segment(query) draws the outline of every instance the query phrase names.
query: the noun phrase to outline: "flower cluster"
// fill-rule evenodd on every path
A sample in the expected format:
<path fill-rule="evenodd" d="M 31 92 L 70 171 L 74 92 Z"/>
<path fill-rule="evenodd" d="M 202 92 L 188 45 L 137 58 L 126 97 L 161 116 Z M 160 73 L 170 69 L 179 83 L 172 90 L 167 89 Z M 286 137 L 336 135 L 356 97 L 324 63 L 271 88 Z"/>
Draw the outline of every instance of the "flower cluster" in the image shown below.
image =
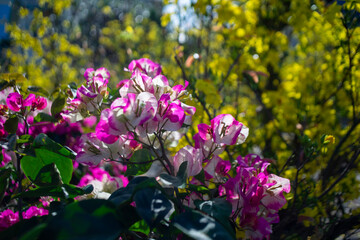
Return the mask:
<path fill-rule="evenodd" d="M 142 175 L 141 179 L 150 179 L 157 182 L 156 188 L 185 188 L 181 196 L 177 194 L 172 197 L 178 198 L 175 204 L 158 190 L 159 201 L 155 202 L 161 207 L 154 210 L 172 213 L 175 205 L 185 205 L 185 209 L 180 206 L 176 213 L 179 217 L 185 211 L 191 210 L 196 215 L 199 211 L 207 212 L 197 203 L 213 204 L 226 203 L 222 207 L 227 208 L 225 217 L 240 229 L 244 230 L 247 238 L 254 239 L 268 238 L 272 231 L 271 225 L 279 221 L 278 211 L 287 202 L 283 194 L 290 191 L 290 181 L 267 172 L 268 162 L 256 155 L 241 156 L 232 162 L 222 159 L 222 154 L 227 146 L 243 144 L 249 134 L 249 129 L 230 114 L 221 114 L 210 120 L 210 125 L 202 123 L 197 126 L 198 132 L 193 137 L 193 143 L 182 148 L 173 155 L 167 150 L 169 146 L 176 146 L 191 122 L 196 109 L 184 103 L 187 93 L 188 81 L 171 87 L 170 81 L 163 75 L 161 66 L 148 59 L 139 59 L 131 62 L 126 70 L 131 74 L 131 78 L 120 81 L 118 85 L 118 95 L 112 91 L 109 98 L 108 82 L 110 77 L 108 69 L 86 69 L 84 76 L 87 83 L 76 90 L 76 94 L 69 93 L 68 106 L 58 116 L 47 116 L 51 119 L 62 116 L 65 121 L 55 123 L 51 121 L 39 122 L 38 110 L 42 110 L 41 116 L 51 115 L 47 99 L 30 94 L 25 98 L 19 93 L 12 90 L 6 94 L 0 92 L 0 103 L 5 105 L 0 105 L 0 136 L 5 143 L 2 149 L 3 159 L 0 167 L 9 165 L 11 161 L 15 164 L 17 157 L 15 151 L 7 149 L 7 133 L 3 127 L 9 117 L 17 117 L 16 137 L 27 135 L 34 137 L 45 132 L 51 140 L 69 146 L 77 153 L 74 164 L 74 181 L 79 188 L 91 184 L 93 191 L 73 198 L 79 201 L 85 201 L 90 198 L 110 199 L 114 196 L 125 194 L 129 204 L 144 207 L 129 191 L 136 185 L 131 177 Z M 0 231 L 19 221 L 19 213 L 8 209 L 0 214 Z M 32 206 L 22 213 L 24 219 L 49 214 L 46 209 Z M 20 148 L 35 146 L 28 142 L 19 144 Z M 8 197 L 14 192 L 10 186 L 4 195 Z M 11 186 L 15 188 L 22 181 L 19 177 L 18 182 L 12 181 Z M 165 219 L 175 226 L 176 220 Z M 200 187 L 193 191 L 189 190 L 196 185 Z M 44 202 L 41 206 L 48 207 Z"/>
<path fill-rule="evenodd" d="M 95 113 L 99 112 L 102 104 L 103 98 L 108 95 L 107 86 L 110 76 L 109 71 L 105 68 L 100 68 L 95 71 L 92 67 L 85 70 L 84 76 L 86 80 L 86 86 L 82 85 L 81 87 L 77 89 L 76 96 L 72 99 L 68 99 L 68 109 L 61 114 L 63 118 L 69 122 L 74 122 L 82 120 L 90 114 L 88 113 Z"/>
<path fill-rule="evenodd" d="M 10 209 L 7 209 L 0 213 L 0 231 L 1 231 L 11 226 L 16 223 L 20 220 L 18 212 L 14 212 Z M 24 212 L 23 213 L 23 218 L 25 219 L 29 219 L 35 216 L 39 216 L 48 215 L 49 211 L 45 209 L 36 207 L 37 206 L 32 206 L 29 208 Z"/>
<path fill-rule="evenodd" d="M 184 104 L 181 100 L 186 94 L 187 81 L 184 85 L 176 85 L 171 87 L 166 77 L 161 74 L 161 66 L 147 59 L 133 60 L 127 69 L 131 74 L 131 79 L 122 80 L 118 85 L 120 97 L 116 99 L 111 103 L 110 107 L 102 110 L 99 121 L 95 130 L 95 134 L 89 134 L 83 138 L 83 148 L 77 159 L 80 162 L 97 164 L 103 159 L 128 159 L 134 151 L 142 147 L 141 144 L 158 145 L 156 138 L 156 134 L 170 135 L 170 132 L 177 131 L 185 124 L 189 125 L 191 122 L 191 118 L 195 111 L 195 107 Z"/>
<path fill-rule="evenodd" d="M 246 229 L 245 233 L 247 238 L 256 239 L 262 239 L 267 236 L 272 232 L 271 228 L 271 224 L 279 222 L 279 217 L 277 213 L 285 204 L 286 202 L 283 192 L 290 193 L 290 181 L 273 174 L 269 174 L 266 169 L 271 164 L 254 154 L 250 154 L 244 157 L 239 156 L 237 159 L 238 165 L 236 172 L 235 177 L 230 177 L 226 183 L 221 186 L 220 195 L 224 195 L 228 201 L 232 204 L 233 210 L 232 218 L 235 220 L 238 219 L 240 227 Z"/>
<path fill-rule="evenodd" d="M 31 106 L 31 111 L 39 110 L 43 110 L 47 105 L 47 99 L 43 97 L 37 96 L 34 94 L 29 94 L 27 98 L 23 99 L 23 97 L 20 93 L 16 92 L 13 92 L 8 95 L 6 99 L 6 103 L 9 109 L 10 109 L 15 112 L 19 112 L 20 110 L 24 110 L 26 106 Z"/>
<path fill-rule="evenodd" d="M 188 163 L 187 168 L 188 166 L 187 172 L 188 176 L 194 176 L 200 173 L 203 163 L 207 163 L 204 169 L 208 178 L 216 178 L 223 175 L 227 175 L 225 171 L 230 169 L 230 162 L 222 160 L 218 155 L 222 153 L 227 145 L 242 144 L 248 136 L 249 131 L 247 127 L 235 119 L 229 114 L 221 114 L 211 120 L 211 125 L 209 125 L 202 123 L 198 125 L 199 132 L 194 135 L 195 147 L 189 146 L 189 145 L 179 150 L 173 158 L 173 162 L 176 172 L 182 162 L 187 161 Z M 225 167 L 227 164 L 229 167 Z"/>

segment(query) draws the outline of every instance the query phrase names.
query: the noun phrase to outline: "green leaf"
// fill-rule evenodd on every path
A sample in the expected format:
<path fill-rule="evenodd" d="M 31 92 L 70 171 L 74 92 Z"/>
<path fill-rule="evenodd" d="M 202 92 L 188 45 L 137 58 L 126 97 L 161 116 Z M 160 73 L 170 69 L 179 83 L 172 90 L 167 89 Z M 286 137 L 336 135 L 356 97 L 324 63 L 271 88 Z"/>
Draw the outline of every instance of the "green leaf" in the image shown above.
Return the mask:
<path fill-rule="evenodd" d="M 207 201 L 195 200 L 194 203 L 197 208 L 202 211 L 219 220 L 223 219 L 224 217 L 227 218 L 231 215 L 232 211 L 232 207 L 230 203 L 224 199 L 220 198 L 215 198 L 215 199 Z"/>
<path fill-rule="evenodd" d="M 36 178 L 42 168 L 47 165 L 54 163 L 59 171 L 61 178 L 64 183 L 69 183 L 71 179 L 73 170 L 73 166 L 72 161 L 70 158 L 64 156 L 48 150 L 44 148 L 36 148 L 35 153 L 36 157 L 31 156 L 27 155 L 23 157 L 20 164 L 22 169 L 27 177 L 31 180 Z"/>
<path fill-rule="evenodd" d="M 121 216 L 117 213 L 115 205 L 109 201 L 100 199 L 91 199 L 89 200 L 85 200 L 72 203 L 68 205 L 60 212 L 55 216 L 50 219 L 45 229 L 39 237 L 39 239 L 49 239 L 49 235 L 53 239 L 117 239 L 122 231 L 127 230 L 121 221 L 121 217 L 126 220 L 127 216 Z"/>
<path fill-rule="evenodd" d="M 74 96 L 75 98 L 77 91 L 78 88 L 75 82 L 72 82 L 68 84 L 68 87 L 70 90 L 73 98 Z"/>
<path fill-rule="evenodd" d="M 43 148 L 61 155 L 68 158 L 75 159 L 76 155 L 76 153 L 70 149 L 61 145 L 54 141 L 45 134 L 43 133 L 42 133 L 35 137 L 33 144 L 33 147 L 36 148 Z"/>
<path fill-rule="evenodd" d="M 33 136 L 32 136 L 28 134 L 24 134 L 26 135 L 21 135 L 16 141 L 17 144 L 29 143 L 33 142 L 34 139 Z"/>
<path fill-rule="evenodd" d="M 140 232 L 146 235 L 148 235 L 150 232 L 150 228 L 146 222 L 144 221 L 146 220 L 141 220 L 137 222 L 132 225 L 129 229 L 131 231 Z"/>
<path fill-rule="evenodd" d="M 9 180 L 11 174 L 11 170 L 12 169 L 8 168 L 0 171 L 0 201 L 1 203 L 4 196 L 6 190 L 8 186 Z"/>
<path fill-rule="evenodd" d="M 170 214 L 174 211 L 173 204 L 164 196 L 160 190 L 153 188 L 145 188 L 136 192 L 134 196 L 134 200 L 136 204 L 136 209 L 138 213 L 146 222 L 150 227 L 150 228 L 154 228 L 160 221 L 170 217 Z"/>
<path fill-rule="evenodd" d="M 21 163 L 21 167 L 27 177 L 31 180 L 35 180 L 37 176 L 41 169 L 47 165 L 54 163 L 60 174 L 62 182 L 66 184 L 70 182 L 72 176 L 73 166 L 71 158 L 75 158 L 75 154 L 70 150 L 57 143 L 52 140 L 45 134 L 40 134 L 33 140 L 33 148 L 36 156 L 27 155 L 22 158 Z"/>
<path fill-rule="evenodd" d="M 138 176 L 131 180 L 125 188 L 121 188 L 115 191 L 108 199 L 118 206 L 120 206 L 131 202 L 135 193 L 140 190 L 147 188 L 155 188 L 160 190 L 163 191 L 162 187 L 160 185 L 156 180 L 155 178 L 150 178 L 142 176 Z"/>
<path fill-rule="evenodd" d="M 46 218 L 48 218 L 48 216 L 44 216 L 40 217 L 33 217 L 29 219 L 25 219 L 2 231 L 0 231 L 0 239 L 23 239 L 21 240 L 30 239 L 38 239 L 37 237 L 31 238 L 29 237 L 37 235 L 34 233 L 36 232 L 32 232 L 32 230 L 43 223 Z"/>
<path fill-rule="evenodd" d="M 160 174 L 160 177 L 165 184 L 171 186 L 182 188 L 184 188 L 186 183 L 187 174 L 187 166 L 188 162 L 186 161 L 184 161 L 180 166 L 176 177 L 166 174 Z"/>
<path fill-rule="evenodd" d="M 35 179 L 30 179 L 32 182 L 38 186 L 42 187 L 43 186 L 58 186 L 63 184 L 62 180 L 61 179 L 60 173 L 55 164 L 56 163 L 51 163 L 47 165 L 46 165 L 40 169 L 40 170 Z"/>
<path fill-rule="evenodd" d="M 40 87 L 36 86 L 29 86 L 28 89 L 28 91 L 36 93 L 38 95 L 45 96 L 43 97 L 48 97 L 49 95 L 49 93 L 47 91 Z"/>
<path fill-rule="evenodd" d="M 16 132 L 18 128 L 18 121 L 19 121 L 17 116 L 13 115 L 14 116 L 9 117 L 4 124 L 4 127 L 5 131 L 6 131 L 11 134 L 12 133 L 16 133 Z"/>
<path fill-rule="evenodd" d="M 209 194 L 210 192 L 210 191 L 207 187 L 200 185 L 196 185 L 190 184 L 189 183 L 188 188 L 191 192 L 196 192 L 204 194 Z"/>
<path fill-rule="evenodd" d="M 125 176 L 135 176 L 143 174 L 147 172 L 151 166 L 152 162 L 154 158 L 148 149 L 141 149 L 139 150 L 134 152 L 134 153 L 131 157 L 128 164 L 127 165 L 127 170 L 125 174 Z"/>
<path fill-rule="evenodd" d="M 51 109 L 51 115 L 54 116 L 61 112 L 63 109 L 65 105 L 66 101 L 64 97 L 60 96 L 57 98 L 56 98 L 52 104 Z"/>
<path fill-rule="evenodd" d="M 181 231 L 190 237 L 197 239 L 212 240 L 235 239 L 235 236 L 231 234 L 219 223 L 215 219 L 194 210 L 190 210 L 174 217 L 172 224 Z"/>
<path fill-rule="evenodd" d="M 228 232 L 235 236 L 235 232 L 229 221 L 229 218 L 232 212 L 232 207 L 230 203 L 224 199 L 222 198 L 215 198 L 215 199 L 207 201 L 195 200 L 194 203 L 197 208 L 203 212 L 207 213 L 209 215 L 214 218 L 220 223 L 221 223 Z"/>
<path fill-rule="evenodd" d="M 206 182 L 205 181 L 205 173 L 203 168 L 200 173 L 193 177 L 196 177 L 194 178 L 200 181 L 202 183 Z"/>
<path fill-rule="evenodd" d="M 109 94 L 108 101 L 112 101 L 121 96 L 120 95 L 120 94 L 118 89 L 116 88 L 112 89 L 109 91 Z"/>
<path fill-rule="evenodd" d="M 38 113 L 34 119 L 34 123 L 45 122 L 57 122 L 57 120 L 52 116 L 48 114 L 41 112 L 39 113 Z"/>
<path fill-rule="evenodd" d="M 120 188 L 111 194 L 111 195 L 108 200 L 119 206 L 127 202 L 130 202 L 132 198 L 133 193 L 137 185 L 143 182 L 145 182 L 150 178 L 146 177 L 141 177 L 136 177 L 128 183 L 128 185 L 124 188 Z"/>
<path fill-rule="evenodd" d="M 17 137 L 15 133 L 8 135 L 7 138 L 8 141 L 6 145 L 7 149 L 7 150 L 11 151 L 15 150 L 16 147 Z"/>
<path fill-rule="evenodd" d="M 51 186 L 41 187 L 36 189 L 23 192 L 14 196 L 14 198 L 22 197 L 25 198 L 36 198 L 44 196 L 49 196 L 62 198 L 63 199 L 74 198 L 78 196 L 90 193 L 93 189 L 93 185 L 89 185 L 83 188 L 76 187 L 75 185 L 67 184 L 62 184 L 64 185 L 56 186 Z"/>
<path fill-rule="evenodd" d="M 179 168 L 178 172 L 176 176 L 177 177 L 181 179 L 186 180 L 187 176 L 187 169 L 188 163 L 189 162 L 186 161 L 182 162 Z"/>
<path fill-rule="evenodd" d="M 21 237 L 19 240 L 29 240 L 38 239 L 38 238 L 42 231 L 46 228 L 46 224 L 44 223 L 40 224 L 35 226 L 30 230 L 23 235 Z"/>

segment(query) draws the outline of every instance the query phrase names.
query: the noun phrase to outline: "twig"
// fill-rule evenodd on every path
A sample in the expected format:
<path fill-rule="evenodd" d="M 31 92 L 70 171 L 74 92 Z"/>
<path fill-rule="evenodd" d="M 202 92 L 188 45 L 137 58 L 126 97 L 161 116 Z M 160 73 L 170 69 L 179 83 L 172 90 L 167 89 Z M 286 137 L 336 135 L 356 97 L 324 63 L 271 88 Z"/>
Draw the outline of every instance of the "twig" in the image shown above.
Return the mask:
<path fill-rule="evenodd" d="M 342 146 L 346 141 L 351 134 L 352 132 L 357 126 L 360 122 L 360 119 L 357 119 L 357 120 L 353 122 L 353 124 L 342 139 L 341 139 L 339 143 L 336 147 L 333 153 L 330 158 L 326 167 L 323 171 L 322 176 L 323 182 L 327 178 L 329 170 L 332 169 L 333 169 L 333 165 L 335 160 L 335 158 L 339 152 Z"/>
<path fill-rule="evenodd" d="M 167 156 L 166 153 L 166 151 L 162 140 L 160 136 L 156 133 L 154 133 L 155 135 L 158 139 L 161 147 L 162 155 L 163 158 L 168 165 L 168 166 L 170 170 L 171 175 L 174 176 L 174 168 Z"/>
<path fill-rule="evenodd" d="M 339 177 L 336 179 L 334 183 L 321 193 L 318 197 L 318 199 L 322 198 L 323 197 L 331 190 L 336 186 L 338 182 L 339 182 L 345 177 L 351 166 L 356 160 L 358 157 L 360 153 L 360 149 L 358 149 L 353 155 L 351 160 L 346 167 Z"/>
<path fill-rule="evenodd" d="M 224 86 L 226 81 L 230 75 L 232 70 L 235 66 L 236 65 L 238 64 L 241 54 L 242 56 L 241 52 L 239 52 L 233 62 L 230 66 L 225 77 L 222 79 L 222 83 L 220 84 L 219 89 L 218 91 L 220 92 Z"/>

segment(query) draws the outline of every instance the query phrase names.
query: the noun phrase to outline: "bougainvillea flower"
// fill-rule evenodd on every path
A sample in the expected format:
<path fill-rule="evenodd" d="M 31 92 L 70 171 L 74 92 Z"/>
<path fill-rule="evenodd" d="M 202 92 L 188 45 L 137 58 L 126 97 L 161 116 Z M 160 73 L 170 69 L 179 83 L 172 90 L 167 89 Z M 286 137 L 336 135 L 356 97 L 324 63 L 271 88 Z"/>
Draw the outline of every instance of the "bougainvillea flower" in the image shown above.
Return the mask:
<path fill-rule="evenodd" d="M 84 73 L 84 77 L 87 81 L 88 85 L 91 85 L 92 80 L 93 82 L 94 77 L 100 77 L 105 80 L 110 78 L 110 74 L 108 70 L 105 68 L 103 67 L 96 70 L 96 71 L 92 68 L 88 68 Z"/>
<path fill-rule="evenodd" d="M 113 114 L 111 110 L 112 109 L 104 109 L 101 114 L 99 123 L 97 125 L 95 130 L 96 134 L 96 137 L 102 141 L 108 144 L 112 144 L 113 143 L 118 139 L 118 135 L 114 134 L 111 134 L 111 128 L 109 124 L 109 119 L 113 118 Z M 124 132 L 125 134 L 126 130 L 126 128 Z"/>
<path fill-rule="evenodd" d="M 184 85 L 174 85 L 176 86 L 172 87 L 171 92 L 171 99 L 174 100 L 178 99 L 185 95 L 186 95 L 187 92 L 186 89 L 189 84 L 188 80 L 187 82 L 186 80 Z"/>
<path fill-rule="evenodd" d="M 10 93 L 6 99 L 7 106 L 12 110 L 16 112 L 18 112 L 22 109 L 27 106 L 31 106 L 32 103 L 35 98 L 35 95 L 33 94 L 29 94 L 29 96 L 25 99 L 22 98 L 24 97 L 20 94 L 16 92 L 12 92 L 14 93 Z"/>
<path fill-rule="evenodd" d="M 215 118 L 211 120 L 211 127 L 213 135 L 214 142 L 220 144 L 222 143 L 228 145 L 233 145 L 237 143 L 239 137 L 239 135 L 241 139 L 240 142 L 245 140 L 247 136 L 248 132 L 249 131 L 245 131 L 241 136 L 241 131 L 243 127 L 243 124 L 237 121 L 229 114 L 222 114 L 215 117 Z"/>
<path fill-rule="evenodd" d="M 199 150 L 188 145 L 178 151 L 173 158 L 173 162 L 175 174 L 177 173 L 181 164 L 186 161 L 188 162 L 187 167 L 187 175 L 188 177 L 193 176 L 195 176 L 200 173 L 202 169 L 202 165 L 203 157 L 202 152 Z"/>
<path fill-rule="evenodd" d="M 131 61 L 128 67 L 128 69 L 132 72 L 136 71 L 135 70 L 135 69 L 139 69 L 140 70 L 151 77 L 154 77 L 160 74 L 161 74 L 162 69 L 160 64 L 153 62 L 150 60 L 146 58 L 144 58 L 140 59 Z"/>
<path fill-rule="evenodd" d="M 38 96 L 36 96 L 33 100 L 31 104 L 31 109 L 34 110 L 42 110 L 47 107 L 47 102 L 46 98 Z"/>
<path fill-rule="evenodd" d="M 181 108 L 181 103 L 182 102 L 178 101 L 171 102 L 170 98 L 170 94 L 163 94 L 160 99 L 158 103 L 158 113 L 156 119 L 159 123 L 160 128 L 161 128 L 168 131 L 175 131 L 181 128 L 185 120 L 185 113 L 182 107 Z"/>
<path fill-rule="evenodd" d="M 125 132 L 134 130 L 136 126 L 141 125 L 152 119 L 155 115 L 158 107 L 158 103 L 154 95 L 147 92 L 143 92 L 138 95 L 131 93 L 127 94 L 127 98 L 119 98 L 114 101 L 111 106 L 112 112 L 113 110 L 113 115 L 109 117 L 109 123 L 111 128 L 118 131 L 121 134 L 125 133 Z"/>
<path fill-rule="evenodd" d="M 273 174 L 269 174 L 267 179 L 267 183 L 265 185 L 264 183 L 265 190 L 265 194 L 264 198 L 262 198 L 261 202 L 269 209 L 275 210 L 273 211 L 276 212 L 282 207 L 286 204 L 286 200 L 283 194 L 283 192 L 289 193 L 290 191 L 290 183 L 289 179 L 279 177 L 279 176 Z"/>
<path fill-rule="evenodd" d="M 1 231 L 7 228 L 20 221 L 18 212 L 13 212 L 12 210 L 8 209 L 0 213 L 0 231 Z M 35 207 L 37 206 L 32 206 L 29 208 L 24 212 L 23 213 L 23 218 L 25 219 L 29 219 L 35 216 L 39 216 L 48 215 L 48 210 L 41 208 Z"/>

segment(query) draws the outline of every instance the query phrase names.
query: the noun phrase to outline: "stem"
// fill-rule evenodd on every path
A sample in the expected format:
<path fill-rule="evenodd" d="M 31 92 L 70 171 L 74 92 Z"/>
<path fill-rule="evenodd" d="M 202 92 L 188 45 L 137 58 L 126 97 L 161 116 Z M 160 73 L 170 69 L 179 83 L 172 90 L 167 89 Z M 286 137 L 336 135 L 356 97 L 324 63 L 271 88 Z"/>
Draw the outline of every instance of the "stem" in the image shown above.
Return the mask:
<path fill-rule="evenodd" d="M 174 168 L 170 161 L 166 155 L 166 153 L 164 145 L 162 139 L 158 134 L 154 133 L 157 138 L 158 138 L 161 148 L 162 154 L 162 158 L 164 159 L 168 166 L 170 170 L 170 173 L 173 177 L 174 175 Z"/>
<path fill-rule="evenodd" d="M 22 193 L 22 175 L 20 167 L 20 157 L 21 159 L 20 155 L 16 154 L 18 155 L 17 158 L 17 164 L 18 180 L 19 190 L 19 194 Z M 23 202 L 21 194 L 19 197 L 18 204 L 18 209 L 20 221 L 24 220 L 23 219 L 22 208 Z"/>
<path fill-rule="evenodd" d="M 334 183 L 321 193 L 318 197 L 318 199 L 322 198 L 323 197 L 332 189 L 345 177 L 347 173 L 350 169 L 351 165 L 355 162 L 358 157 L 360 153 L 360 149 L 358 149 L 353 155 L 351 160 L 347 165 L 343 172 L 341 174 L 335 181 Z"/>

